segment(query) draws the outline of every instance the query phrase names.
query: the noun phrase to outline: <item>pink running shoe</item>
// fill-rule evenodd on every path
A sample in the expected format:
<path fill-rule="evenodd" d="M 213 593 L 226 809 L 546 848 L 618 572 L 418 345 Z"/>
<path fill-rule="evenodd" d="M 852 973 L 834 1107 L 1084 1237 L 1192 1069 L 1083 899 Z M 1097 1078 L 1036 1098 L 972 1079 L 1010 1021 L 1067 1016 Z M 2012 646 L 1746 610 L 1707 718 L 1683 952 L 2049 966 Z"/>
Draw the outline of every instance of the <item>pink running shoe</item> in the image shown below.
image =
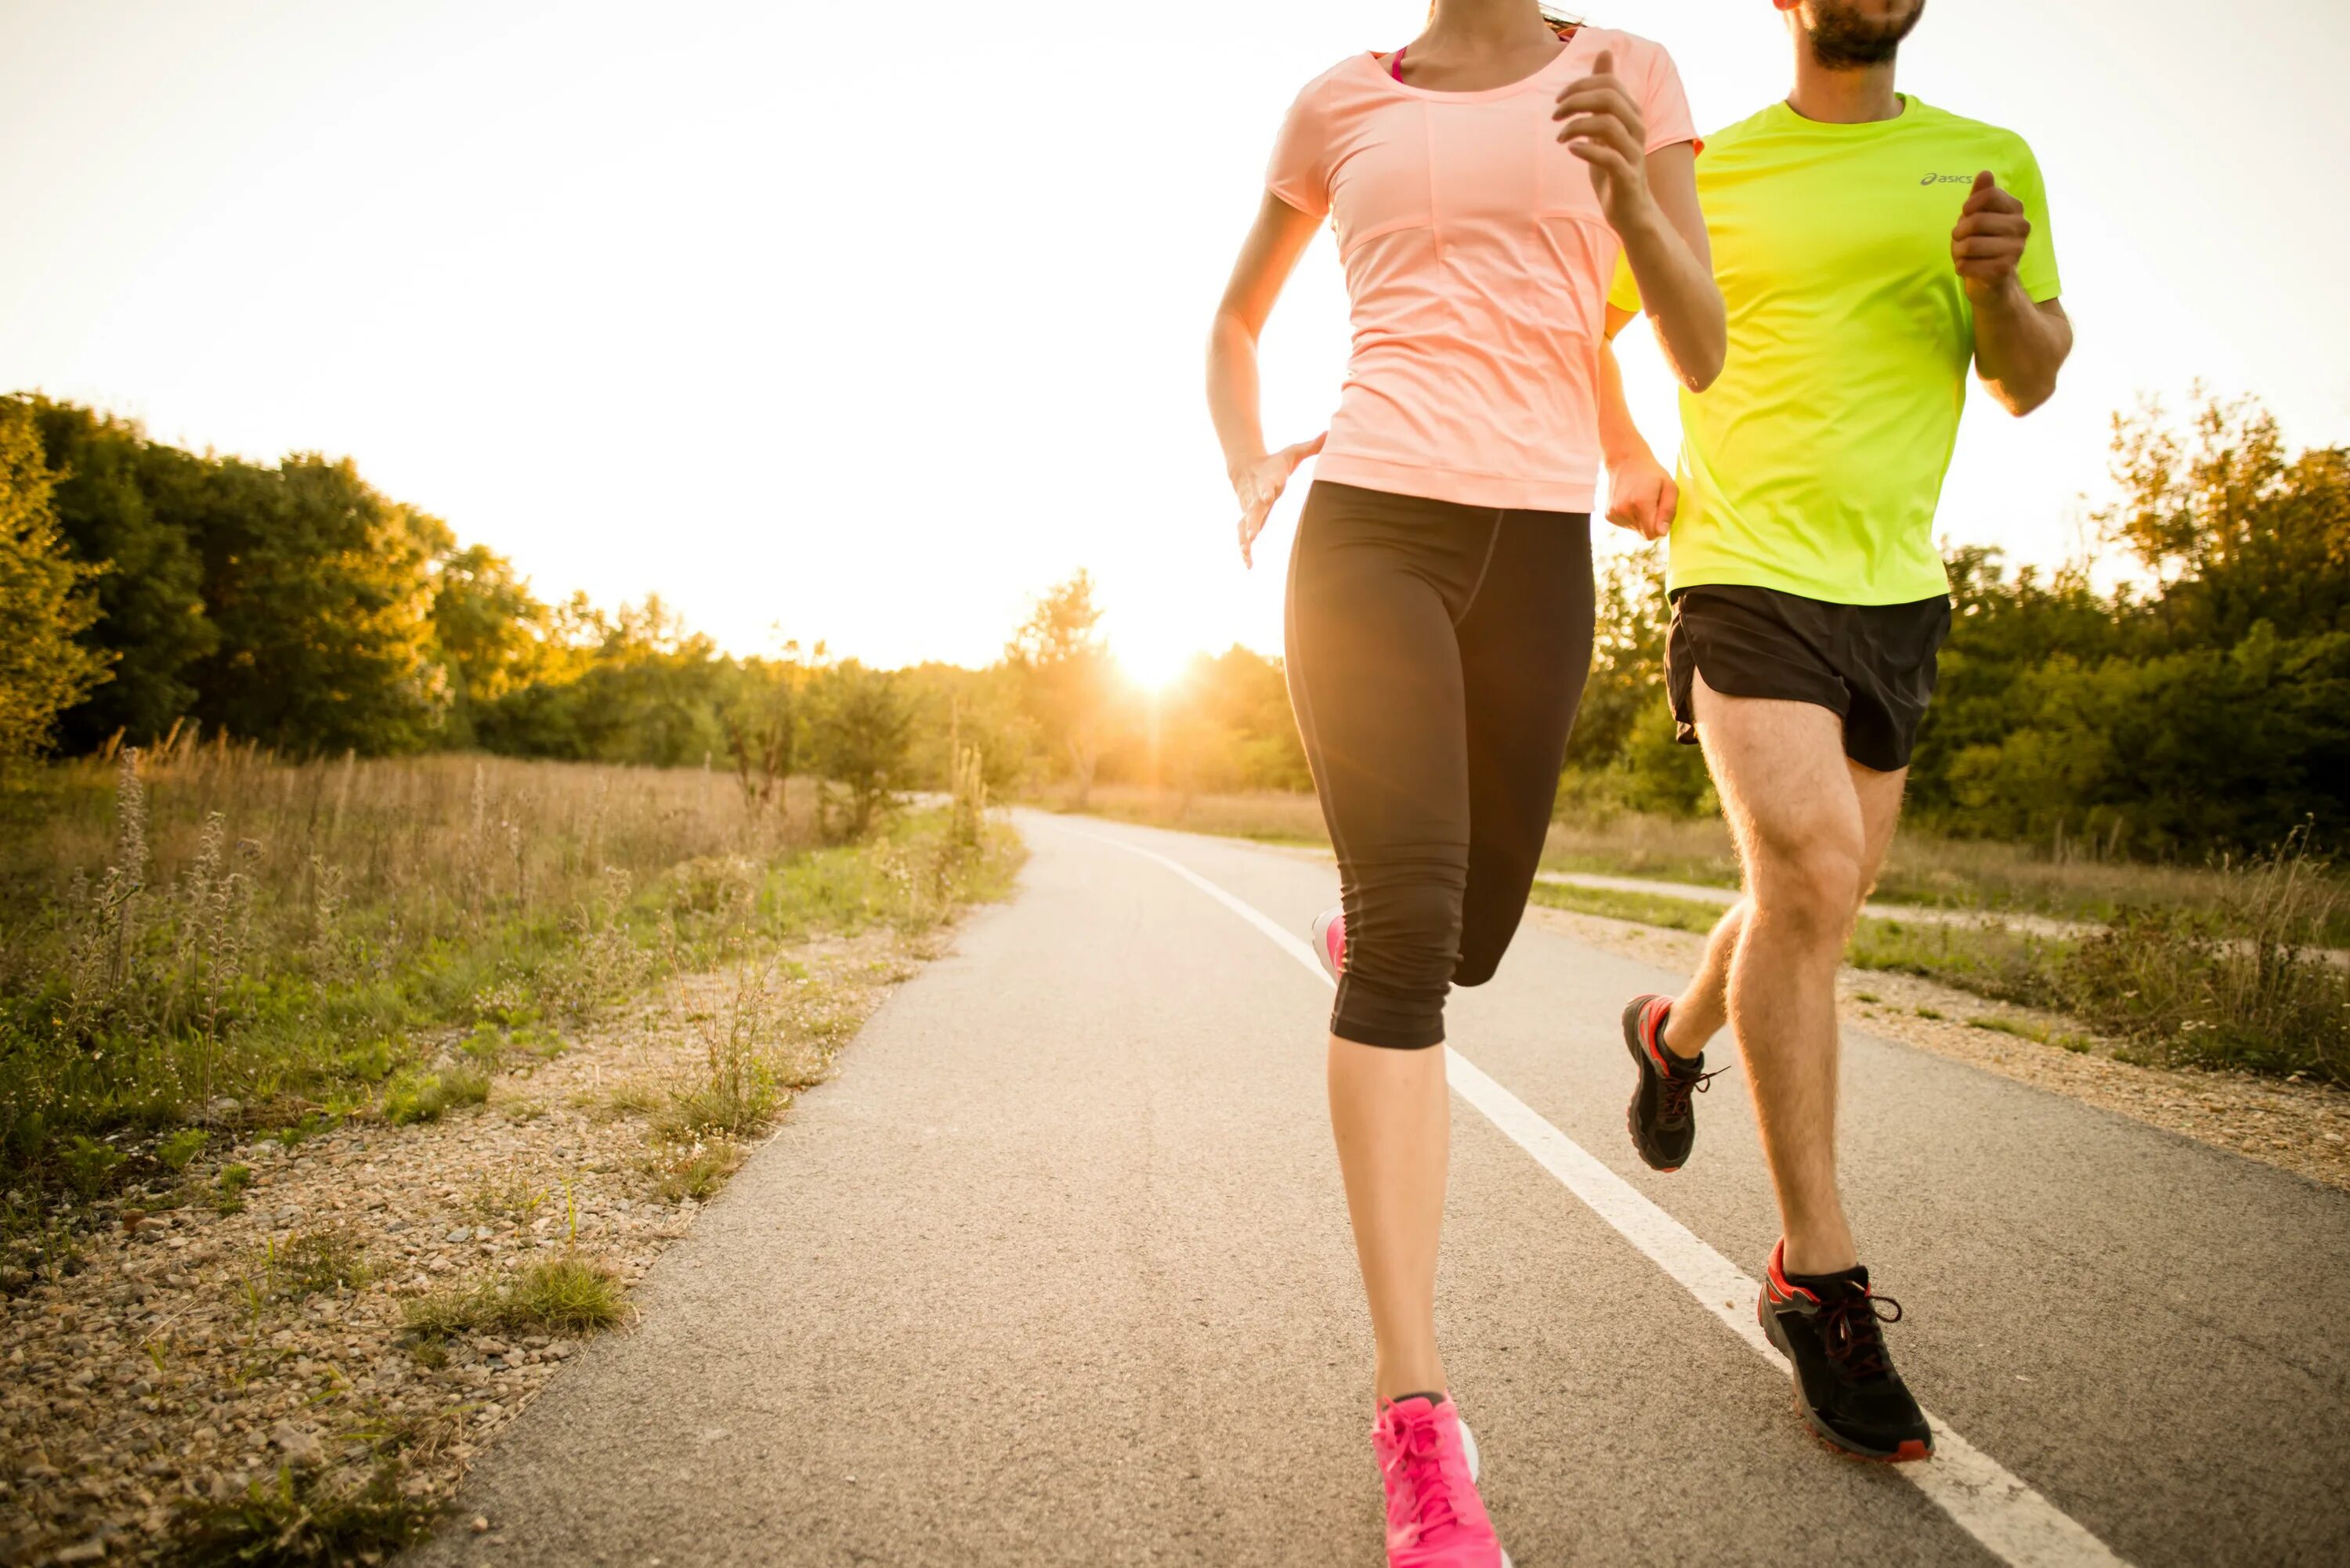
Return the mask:
<path fill-rule="evenodd" d="M 1317 916 L 1312 923 L 1315 950 L 1329 977 L 1335 984 L 1345 972 L 1346 939 L 1343 906 L 1333 906 Z"/>
<path fill-rule="evenodd" d="M 1423 1397 L 1382 1403 L 1371 1435 L 1385 1489 L 1388 1568 L 1510 1568 L 1475 1486 L 1474 1447 L 1451 1399 L 1432 1406 Z"/>

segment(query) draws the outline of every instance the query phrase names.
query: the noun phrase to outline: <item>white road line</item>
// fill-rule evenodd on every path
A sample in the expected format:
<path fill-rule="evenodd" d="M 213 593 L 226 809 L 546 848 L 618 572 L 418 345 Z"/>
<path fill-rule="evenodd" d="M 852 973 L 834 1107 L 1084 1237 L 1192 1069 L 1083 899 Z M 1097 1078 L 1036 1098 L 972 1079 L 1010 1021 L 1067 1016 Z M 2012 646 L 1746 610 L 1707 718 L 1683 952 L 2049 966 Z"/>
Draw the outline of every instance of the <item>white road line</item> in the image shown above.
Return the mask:
<path fill-rule="evenodd" d="M 1764 1335 L 1752 1313 L 1759 1283 L 1449 1045 L 1446 1063 L 1452 1089 L 1784 1376 L 1787 1364 Z M 1892 1467 L 1993 1554 L 2014 1568 L 2128 1568 L 2126 1563 L 2099 1539 L 1929 1412 L 1937 1447 L 1933 1459 Z M 1170 869 L 1258 929 L 1326 985 L 1331 982 L 1308 943 L 1223 888 L 1167 856 L 1119 838 L 1055 825 L 1061 831 L 1124 850 Z"/>

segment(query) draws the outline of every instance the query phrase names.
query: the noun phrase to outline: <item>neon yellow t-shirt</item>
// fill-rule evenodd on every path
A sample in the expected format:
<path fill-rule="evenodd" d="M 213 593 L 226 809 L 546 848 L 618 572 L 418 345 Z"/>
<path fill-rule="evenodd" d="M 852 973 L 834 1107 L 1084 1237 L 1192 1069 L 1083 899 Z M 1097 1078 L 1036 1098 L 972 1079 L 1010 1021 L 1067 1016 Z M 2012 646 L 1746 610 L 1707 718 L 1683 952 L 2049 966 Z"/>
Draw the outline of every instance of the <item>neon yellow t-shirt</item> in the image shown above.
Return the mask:
<path fill-rule="evenodd" d="M 1840 604 L 1893 604 L 1922 600 L 1949 591 L 1931 527 L 1958 430 L 1972 356 L 1972 312 L 1950 257 L 1950 236 L 1977 171 L 1987 168 L 2023 205 L 2033 229 L 2017 272 L 2028 296 L 2042 303 L 2060 293 L 2041 173 L 2021 137 L 1904 98 L 1905 111 L 1894 119 L 1850 125 L 1808 121 L 1782 101 L 1707 140 L 1696 176 L 1729 323 L 1724 372 L 1704 394 L 1681 393 L 1680 504 L 1669 535 L 1669 589 L 1722 584 L 1760 586 Z M 1610 303 L 1638 310 L 1638 290 L 1620 260 Z"/>

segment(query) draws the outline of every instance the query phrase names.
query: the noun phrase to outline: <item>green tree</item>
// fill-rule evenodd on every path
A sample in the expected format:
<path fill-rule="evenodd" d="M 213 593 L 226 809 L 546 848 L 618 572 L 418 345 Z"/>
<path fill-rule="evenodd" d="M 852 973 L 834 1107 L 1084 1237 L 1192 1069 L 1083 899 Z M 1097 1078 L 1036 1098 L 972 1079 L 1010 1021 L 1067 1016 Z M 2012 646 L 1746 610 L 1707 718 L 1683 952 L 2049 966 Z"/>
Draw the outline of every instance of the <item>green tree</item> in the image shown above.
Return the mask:
<path fill-rule="evenodd" d="M 32 404 L 48 461 L 61 474 L 54 493 L 58 523 L 76 559 L 106 569 L 95 579 L 99 614 L 82 641 L 112 659 L 111 677 L 60 717 L 59 739 L 68 752 L 89 752 L 119 730 L 134 744 L 160 736 L 193 706 L 198 694 L 189 677 L 192 664 L 213 650 L 218 639 L 203 603 L 203 565 L 190 531 L 190 509 L 205 479 L 205 460 L 148 439 L 137 424 L 70 404 L 36 398 Z"/>
<path fill-rule="evenodd" d="M 2159 403 L 2149 401 L 2114 421 L 2113 469 L 2119 498 L 2095 515 L 2109 540 L 2125 545 L 2163 588 L 2151 606 L 2149 630 L 2171 648 L 2233 646 L 2263 620 L 2287 639 L 2350 628 L 2350 450 L 2316 448 L 2290 460 L 2273 417 L 2254 399 L 2225 402 L 2203 395 L 2184 436 L 2169 427 Z"/>
<path fill-rule="evenodd" d="M 608 616 L 577 596 L 554 611 L 545 674 L 475 711 L 474 728 L 486 749 L 517 754 L 647 765 L 691 765 L 725 754 L 729 746 L 722 713 L 737 680 L 738 670 L 706 636 L 688 630 L 681 618 L 655 595 Z"/>
<path fill-rule="evenodd" d="M 47 462 L 32 409 L 21 399 L 0 400 L 0 764 L 47 748 L 57 715 L 106 679 L 108 659 L 77 640 L 100 613 L 91 582 L 99 569 L 69 558 L 51 502 L 56 477 Z"/>
<path fill-rule="evenodd" d="M 804 720 L 799 695 L 807 675 L 795 643 L 786 643 L 781 660 L 745 659 L 722 713 L 729 750 L 746 804 L 756 813 L 774 805 L 781 814 L 788 815 L 787 784 L 802 759 Z"/>
<path fill-rule="evenodd" d="M 1569 741 L 1562 799 L 1571 805 L 1603 810 L 1617 806 L 1683 815 L 1711 809 L 1711 784 L 1699 749 L 1679 744 L 1666 690 L 1665 654 L 1671 611 L 1665 595 L 1665 551 L 1656 544 L 1602 558 L 1596 570 L 1593 661 Z"/>
<path fill-rule="evenodd" d="M 844 815 L 832 819 L 836 829 L 850 839 L 863 838 L 892 804 L 907 775 L 914 713 L 895 673 L 874 670 L 852 660 L 826 669 L 816 683 L 808 729 L 813 765 L 823 777 L 842 787 L 847 797 Z"/>
<path fill-rule="evenodd" d="M 230 460 L 208 475 L 196 531 L 204 561 L 205 602 L 220 634 L 219 647 L 193 668 L 200 716 L 215 727 L 288 749 L 387 753 L 414 749 L 428 741 L 447 694 L 433 655 L 432 560 L 452 543 L 445 524 L 386 498 L 364 483 L 349 461 L 296 454 L 273 471 Z"/>
<path fill-rule="evenodd" d="M 494 702 L 539 676 L 545 662 L 548 612 L 504 558 L 478 545 L 454 549 L 441 559 L 434 574 L 432 618 L 434 653 L 446 673 L 449 699 L 444 735 L 449 744 L 463 747 L 475 743 L 474 714 L 483 704 Z"/>
<path fill-rule="evenodd" d="M 1073 782 L 1076 803 L 1082 805 L 1087 798 L 1102 753 L 1113 684 L 1111 662 L 1097 629 L 1102 611 L 1095 603 L 1090 574 L 1081 570 L 1038 598 L 1006 649 L 1005 659 L 1022 680 L 1023 703 L 1045 743 Z"/>

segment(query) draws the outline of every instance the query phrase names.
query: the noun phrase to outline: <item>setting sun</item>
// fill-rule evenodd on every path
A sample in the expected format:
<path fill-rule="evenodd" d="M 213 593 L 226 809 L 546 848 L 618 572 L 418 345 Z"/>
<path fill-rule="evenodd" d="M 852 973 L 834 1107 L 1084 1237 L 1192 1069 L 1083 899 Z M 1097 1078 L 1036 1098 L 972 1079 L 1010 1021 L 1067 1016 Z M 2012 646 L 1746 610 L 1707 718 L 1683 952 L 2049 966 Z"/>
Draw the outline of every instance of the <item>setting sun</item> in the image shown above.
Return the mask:
<path fill-rule="evenodd" d="M 1179 635 L 1155 636 L 1138 628 L 1114 628 L 1108 641 L 1114 657 L 1122 673 L 1136 685 L 1155 693 L 1164 692 L 1179 682 L 1202 650 Z"/>

